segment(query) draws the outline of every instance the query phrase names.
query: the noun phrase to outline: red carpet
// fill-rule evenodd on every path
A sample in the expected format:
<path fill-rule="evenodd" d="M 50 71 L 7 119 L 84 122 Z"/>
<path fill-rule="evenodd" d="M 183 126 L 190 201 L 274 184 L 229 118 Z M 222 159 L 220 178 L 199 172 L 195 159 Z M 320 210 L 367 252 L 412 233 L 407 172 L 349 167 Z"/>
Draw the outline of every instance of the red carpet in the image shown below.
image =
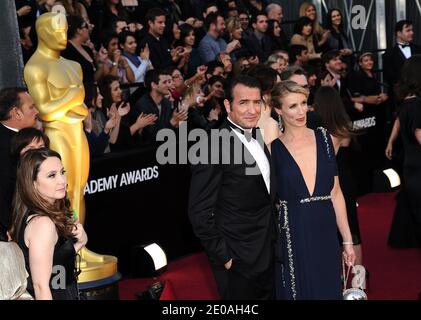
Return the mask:
<path fill-rule="evenodd" d="M 363 242 L 364 263 L 370 273 L 370 277 L 367 291 L 369 300 L 416 300 L 421 289 L 421 249 L 392 249 L 387 246 L 387 239 L 395 205 L 394 194 L 389 193 L 385 194 L 371 194 L 359 199 L 359 216 Z M 161 300 L 188 300 L 217 299 L 218 296 L 212 273 L 207 262 L 206 256 L 202 253 L 198 253 L 169 263 L 168 270 L 158 279 L 165 283 L 165 287 L 161 296 Z M 120 281 L 120 299 L 135 299 L 135 294 L 146 289 L 149 285 L 153 283 L 155 279 L 132 279 Z"/>

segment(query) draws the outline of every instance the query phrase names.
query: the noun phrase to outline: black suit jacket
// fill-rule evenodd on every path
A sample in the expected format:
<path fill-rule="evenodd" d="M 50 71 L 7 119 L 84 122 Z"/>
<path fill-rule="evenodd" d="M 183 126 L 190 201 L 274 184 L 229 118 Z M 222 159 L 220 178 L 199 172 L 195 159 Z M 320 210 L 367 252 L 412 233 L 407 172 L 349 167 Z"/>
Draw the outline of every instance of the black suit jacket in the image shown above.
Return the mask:
<path fill-rule="evenodd" d="M 265 152 L 270 164 L 270 193 L 268 192 L 262 175 L 246 175 L 246 168 L 251 167 L 244 161 L 238 164 L 234 164 L 234 143 L 242 146 L 245 156 L 254 159 L 229 126 L 227 120 L 220 128 L 232 132 L 234 138 L 221 141 L 219 150 L 229 150 L 231 161 L 227 164 L 201 164 L 192 166 L 192 176 L 189 201 L 189 216 L 195 233 L 200 239 L 209 257 L 211 264 L 215 267 L 221 267 L 232 258 L 233 259 L 232 268 L 249 278 L 254 278 L 260 273 L 268 269 L 274 261 L 278 236 L 274 202 L 276 198 L 275 173 L 269 152 L 265 145 Z M 209 151 L 210 157 L 215 157 L 221 159 L 221 153 L 214 149 Z M 257 166 L 255 161 L 251 166 Z"/>
<path fill-rule="evenodd" d="M 3 227 L 8 229 L 10 227 L 11 217 L 11 205 L 16 182 L 16 171 L 15 166 L 11 158 L 10 151 L 11 139 L 17 133 L 5 127 L 4 125 L 0 124 L 0 211 L 0 223 Z"/>
<path fill-rule="evenodd" d="M 253 31 L 249 31 L 251 32 L 244 32 L 244 43 L 246 48 L 259 57 L 259 61 L 260 63 L 264 63 L 272 52 L 272 41 L 269 36 L 265 35 L 263 35 L 263 37 L 261 41 L 257 38 Z"/>
<path fill-rule="evenodd" d="M 172 117 L 173 111 L 171 103 L 168 99 L 164 98 L 161 103 L 161 113 L 153 100 L 147 91 L 142 97 L 136 104 L 134 108 L 130 112 L 131 123 L 134 123 L 139 115 L 143 112 L 145 114 L 154 114 L 158 116 L 158 118 L 154 124 L 145 127 L 142 131 L 141 139 L 142 143 L 150 144 L 156 142 L 156 136 L 159 130 L 166 128 L 171 129 L 176 129 L 171 125 L 170 121 Z"/>
<path fill-rule="evenodd" d="M 387 49 L 383 57 L 384 77 L 389 87 L 390 92 L 392 93 L 394 85 L 398 82 L 400 76 L 400 72 L 404 64 L 407 59 L 402 52 L 397 43 L 393 48 Z M 418 45 L 410 44 L 412 55 L 421 54 L 421 49 Z"/>

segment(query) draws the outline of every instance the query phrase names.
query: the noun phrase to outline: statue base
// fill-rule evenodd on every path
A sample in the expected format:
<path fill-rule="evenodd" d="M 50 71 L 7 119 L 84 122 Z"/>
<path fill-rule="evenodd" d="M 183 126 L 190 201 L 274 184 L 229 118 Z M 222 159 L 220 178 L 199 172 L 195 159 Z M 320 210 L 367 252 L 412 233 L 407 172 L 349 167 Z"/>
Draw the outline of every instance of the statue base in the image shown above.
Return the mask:
<path fill-rule="evenodd" d="M 81 293 L 84 297 L 84 299 L 89 300 L 119 300 L 119 288 L 118 283 L 121 278 L 121 274 L 117 273 L 116 275 L 99 280 L 91 281 L 80 283 L 78 283 L 78 287 Z"/>
<path fill-rule="evenodd" d="M 83 248 L 80 253 L 81 259 L 78 263 L 78 267 L 80 268 L 81 272 L 78 278 L 79 286 L 89 282 L 93 282 L 101 280 L 108 279 L 118 274 L 117 265 L 117 258 L 113 256 L 97 254 L 91 251 L 86 248 Z"/>

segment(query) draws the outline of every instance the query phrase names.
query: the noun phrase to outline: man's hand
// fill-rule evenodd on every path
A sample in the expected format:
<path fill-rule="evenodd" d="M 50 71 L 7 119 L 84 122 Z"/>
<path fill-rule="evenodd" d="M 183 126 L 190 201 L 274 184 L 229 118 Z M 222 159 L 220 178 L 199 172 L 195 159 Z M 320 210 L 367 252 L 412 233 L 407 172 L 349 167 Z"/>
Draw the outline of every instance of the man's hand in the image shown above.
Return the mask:
<path fill-rule="evenodd" d="M 232 259 L 229 260 L 229 261 L 224 264 L 224 267 L 227 269 L 225 270 L 229 270 L 232 266 Z"/>
<path fill-rule="evenodd" d="M 186 108 L 182 108 L 178 111 L 175 109 L 173 113 L 173 115 L 170 121 L 171 125 L 174 127 L 178 127 L 180 122 L 187 120 L 188 114 L 188 109 Z"/>

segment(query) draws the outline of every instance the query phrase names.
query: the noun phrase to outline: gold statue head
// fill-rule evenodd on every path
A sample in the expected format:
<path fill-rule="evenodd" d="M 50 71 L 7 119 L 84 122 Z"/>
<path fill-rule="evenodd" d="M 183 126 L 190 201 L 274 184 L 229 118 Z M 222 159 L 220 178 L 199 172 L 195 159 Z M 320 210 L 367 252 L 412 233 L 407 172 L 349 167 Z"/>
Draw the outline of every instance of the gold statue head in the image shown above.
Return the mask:
<path fill-rule="evenodd" d="M 52 50 L 57 51 L 61 51 L 65 49 L 67 44 L 67 32 L 68 26 L 66 17 L 64 14 L 60 13 L 49 12 L 41 15 L 36 21 L 36 30 L 38 37 L 39 43 L 47 47 Z"/>

